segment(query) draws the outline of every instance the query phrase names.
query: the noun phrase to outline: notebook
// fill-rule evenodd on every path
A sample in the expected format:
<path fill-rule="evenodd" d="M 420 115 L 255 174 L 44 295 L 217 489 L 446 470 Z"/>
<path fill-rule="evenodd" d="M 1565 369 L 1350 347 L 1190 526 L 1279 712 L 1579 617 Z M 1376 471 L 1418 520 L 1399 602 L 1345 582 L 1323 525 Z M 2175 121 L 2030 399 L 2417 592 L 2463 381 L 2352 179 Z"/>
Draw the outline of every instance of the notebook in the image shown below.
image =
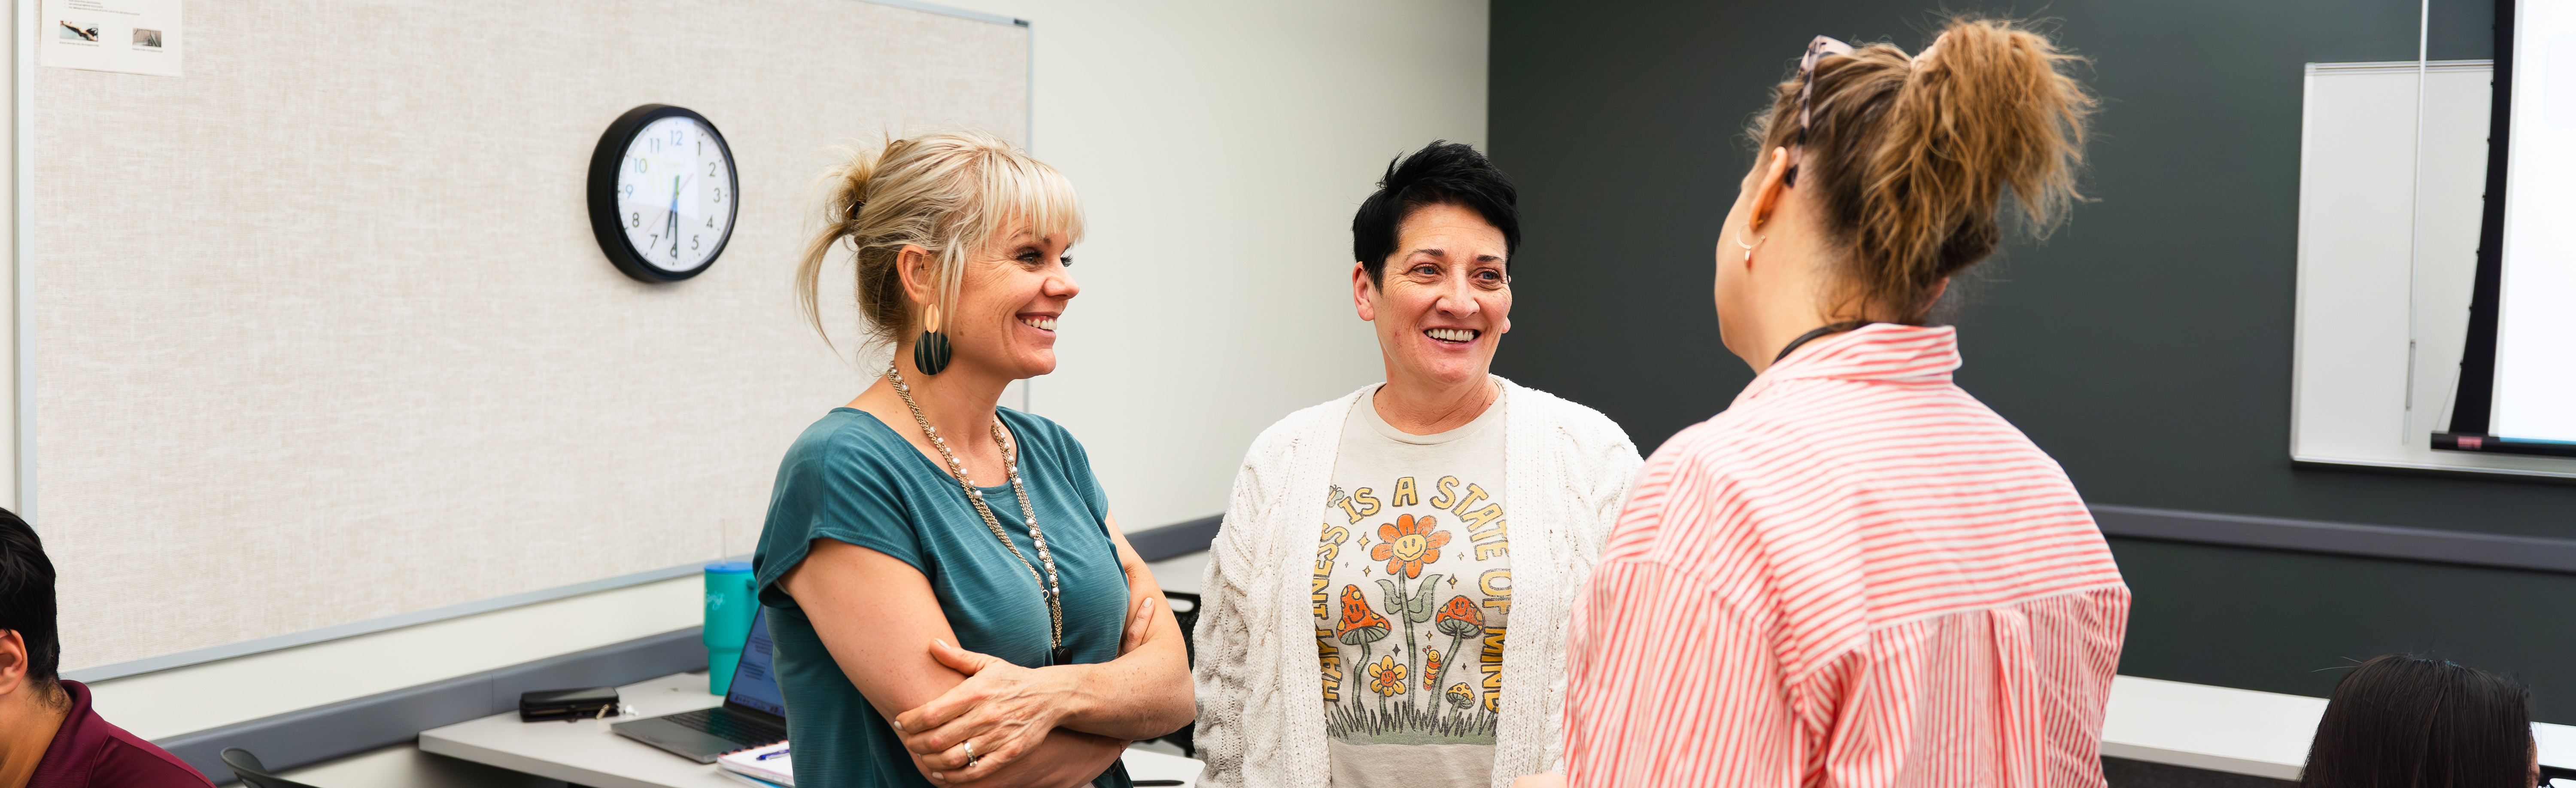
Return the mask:
<path fill-rule="evenodd" d="M 774 783 L 737 773 L 719 770 L 718 774 L 741 784 L 755 788 L 789 788 L 778 783 Z"/>
<path fill-rule="evenodd" d="M 749 776 L 759 781 L 789 788 L 793 788 L 793 770 L 787 741 L 775 744 L 729 753 L 718 758 L 717 767 L 728 776 Z"/>

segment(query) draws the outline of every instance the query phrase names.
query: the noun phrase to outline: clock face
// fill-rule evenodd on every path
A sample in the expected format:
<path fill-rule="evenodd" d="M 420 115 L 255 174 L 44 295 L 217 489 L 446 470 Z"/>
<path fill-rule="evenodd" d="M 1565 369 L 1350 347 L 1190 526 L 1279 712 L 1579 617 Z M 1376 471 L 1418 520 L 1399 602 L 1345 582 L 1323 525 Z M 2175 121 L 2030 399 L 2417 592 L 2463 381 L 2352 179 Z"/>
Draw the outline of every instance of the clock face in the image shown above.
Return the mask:
<path fill-rule="evenodd" d="M 724 246 L 735 216 L 736 184 L 728 148 L 714 130 L 692 113 L 667 115 L 644 124 L 627 143 L 618 165 L 614 195 L 619 227 L 633 255 L 661 278 L 680 278 L 708 265 Z"/>

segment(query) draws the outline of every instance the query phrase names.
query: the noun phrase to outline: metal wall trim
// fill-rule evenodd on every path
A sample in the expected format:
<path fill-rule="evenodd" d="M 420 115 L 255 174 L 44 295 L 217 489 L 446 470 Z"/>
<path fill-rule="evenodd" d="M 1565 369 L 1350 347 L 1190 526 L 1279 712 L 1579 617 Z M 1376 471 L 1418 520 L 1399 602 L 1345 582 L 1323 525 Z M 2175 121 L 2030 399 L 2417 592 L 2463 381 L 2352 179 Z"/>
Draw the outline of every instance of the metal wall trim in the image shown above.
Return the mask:
<path fill-rule="evenodd" d="M 2502 535 L 2111 505 L 2091 505 L 2094 516 L 2105 536 L 2145 539 L 2513 570 L 2576 574 L 2576 540 Z"/>
<path fill-rule="evenodd" d="M 63 672 L 60 677 L 83 682 L 96 682 L 295 647 L 500 610 L 691 575 L 700 572 L 709 560 L 641 572 L 338 625 Z M 719 560 L 749 561 L 747 554 Z"/>

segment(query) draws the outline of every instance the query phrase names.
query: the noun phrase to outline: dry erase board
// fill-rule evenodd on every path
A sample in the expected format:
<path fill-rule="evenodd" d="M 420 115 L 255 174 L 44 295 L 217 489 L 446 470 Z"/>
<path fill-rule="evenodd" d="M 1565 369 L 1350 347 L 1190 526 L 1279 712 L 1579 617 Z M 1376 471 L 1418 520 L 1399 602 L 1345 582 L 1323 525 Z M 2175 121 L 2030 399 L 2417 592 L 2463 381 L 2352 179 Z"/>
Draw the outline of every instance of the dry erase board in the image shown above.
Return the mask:
<path fill-rule="evenodd" d="M 325 628 L 749 551 L 781 452 L 802 427 L 857 392 L 865 372 L 815 339 L 794 308 L 790 272 L 813 222 L 814 179 L 842 147 L 913 129 L 974 126 L 1020 141 L 1028 129 L 1028 28 L 849 0 L 648 0 L 596 3 L 191 1 L 184 79 L 45 68 L 35 74 L 34 331 L 37 523 L 59 568 L 66 670 Z M 602 257 L 585 215 L 584 176 L 594 144 L 618 114 L 645 102 L 683 105 L 708 117 L 732 144 L 742 186 L 738 230 L 715 267 L 688 282 L 648 286 L 623 276 Z"/>
<path fill-rule="evenodd" d="M 2561 478 L 2576 477 L 2576 459 L 2433 450 L 2431 434 L 2449 429 L 2467 332 L 2487 159 L 2492 63 L 2481 61 L 2436 61 L 2422 66 L 2422 115 L 2417 116 L 2418 63 L 2312 63 L 2307 68 L 2303 111 L 2297 293 L 2290 456 L 2304 462 Z"/>

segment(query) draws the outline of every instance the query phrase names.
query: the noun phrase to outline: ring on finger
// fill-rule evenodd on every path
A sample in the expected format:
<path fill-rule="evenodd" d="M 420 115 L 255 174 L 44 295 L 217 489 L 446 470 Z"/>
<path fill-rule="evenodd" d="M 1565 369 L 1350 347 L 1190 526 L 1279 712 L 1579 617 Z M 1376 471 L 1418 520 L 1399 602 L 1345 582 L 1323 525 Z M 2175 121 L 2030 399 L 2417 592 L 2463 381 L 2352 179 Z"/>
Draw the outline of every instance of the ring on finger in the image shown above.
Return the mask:
<path fill-rule="evenodd" d="M 980 757 L 975 752 L 974 744 L 970 739 L 963 744 L 968 766 L 971 768 L 979 763 Z"/>

